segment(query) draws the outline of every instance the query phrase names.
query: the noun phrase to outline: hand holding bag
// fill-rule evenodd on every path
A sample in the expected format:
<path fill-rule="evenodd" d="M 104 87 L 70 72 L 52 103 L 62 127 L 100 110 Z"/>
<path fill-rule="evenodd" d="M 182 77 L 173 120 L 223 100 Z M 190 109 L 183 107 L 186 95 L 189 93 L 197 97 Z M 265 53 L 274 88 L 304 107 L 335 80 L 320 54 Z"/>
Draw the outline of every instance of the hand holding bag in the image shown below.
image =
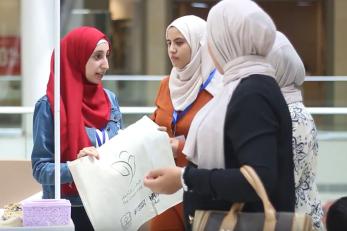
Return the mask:
<path fill-rule="evenodd" d="M 273 231 L 277 230 L 282 231 L 309 231 L 313 230 L 312 219 L 309 215 L 302 213 L 280 212 L 276 212 L 269 199 L 263 184 L 254 169 L 249 166 L 245 165 L 240 168 L 241 172 L 256 192 L 262 201 L 264 209 L 264 213 L 253 213 L 241 212 L 244 203 L 234 203 L 229 211 L 198 210 L 196 209 L 193 224 L 193 231 L 210 231 L 214 230 L 227 231 L 250 231 L 254 230 Z"/>

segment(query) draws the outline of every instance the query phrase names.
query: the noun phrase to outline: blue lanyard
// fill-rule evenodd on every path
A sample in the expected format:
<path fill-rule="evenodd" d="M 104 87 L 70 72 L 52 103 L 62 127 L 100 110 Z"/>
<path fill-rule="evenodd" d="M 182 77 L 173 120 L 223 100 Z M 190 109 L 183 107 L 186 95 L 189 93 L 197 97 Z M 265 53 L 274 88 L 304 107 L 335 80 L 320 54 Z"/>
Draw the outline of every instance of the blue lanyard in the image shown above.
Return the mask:
<path fill-rule="evenodd" d="M 101 141 L 99 136 L 97 132 L 96 133 L 96 137 L 98 145 L 98 147 L 99 147 L 106 142 L 106 138 L 105 129 L 102 129 L 101 132 L 102 132 L 102 136 L 103 140 Z"/>
<path fill-rule="evenodd" d="M 192 106 L 194 102 L 191 103 L 191 104 L 186 107 L 183 111 L 178 111 L 174 110 L 173 112 L 172 119 L 172 124 L 174 127 L 175 128 L 177 123 L 189 110 Z M 214 76 L 214 75 L 216 71 L 216 67 L 210 74 L 207 80 L 201 86 L 198 94 L 206 88 L 211 81 Z"/>

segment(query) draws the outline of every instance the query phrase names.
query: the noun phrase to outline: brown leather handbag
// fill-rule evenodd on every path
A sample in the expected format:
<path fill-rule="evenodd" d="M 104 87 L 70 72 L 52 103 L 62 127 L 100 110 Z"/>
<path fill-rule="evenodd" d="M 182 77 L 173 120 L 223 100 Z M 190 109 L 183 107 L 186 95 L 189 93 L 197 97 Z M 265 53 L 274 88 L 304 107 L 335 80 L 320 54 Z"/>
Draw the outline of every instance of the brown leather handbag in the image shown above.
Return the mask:
<path fill-rule="evenodd" d="M 223 231 L 262 231 L 309 231 L 313 230 L 312 219 L 309 215 L 302 213 L 280 212 L 276 212 L 268 197 L 262 182 L 253 168 L 249 166 L 245 165 L 240 168 L 241 172 L 259 196 L 263 203 L 264 209 L 264 213 L 253 213 L 241 212 L 244 203 L 234 203 L 229 211 L 200 210 L 196 210 L 193 222 L 193 231 L 214 231 L 218 230 Z"/>

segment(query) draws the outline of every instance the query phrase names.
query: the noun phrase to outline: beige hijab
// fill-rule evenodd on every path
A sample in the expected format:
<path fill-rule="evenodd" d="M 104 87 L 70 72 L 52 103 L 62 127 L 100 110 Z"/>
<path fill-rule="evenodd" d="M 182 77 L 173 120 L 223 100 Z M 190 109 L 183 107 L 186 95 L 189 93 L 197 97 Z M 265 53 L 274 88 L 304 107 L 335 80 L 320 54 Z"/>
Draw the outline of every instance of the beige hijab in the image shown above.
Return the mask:
<path fill-rule="evenodd" d="M 191 58 L 189 63 L 182 69 L 174 67 L 172 68 L 169 81 L 170 94 L 174 109 L 178 111 L 182 111 L 194 102 L 199 92 L 200 87 L 204 81 L 206 81 L 209 75 L 214 68 L 213 62 L 207 53 L 208 53 L 206 38 L 206 21 L 196 16 L 190 15 L 178 18 L 167 27 L 166 34 L 169 28 L 174 27 L 179 30 L 187 41 L 191 49 Z M 216 78 L 216 75 L 206 89 L 208 91 L 213 95 L 215 94 L 219 84 L 220 77 Z"/>
<path fill-rule="evenodd" d="M 298 87 L 303 84 L 305 77 L 305 69 L 303 63 L 295 49 L 285 35 L 280 32 L 276 32 L 276 39 L 273 47 L 270 53 L 268 54 L 267 59 L 272 66 L 273 66 L 275 70 L 276 80 L 281 88 L 281 90 L 288 105 L 289 104 L 297 102 L 302 102 L 302 98 L 301 91 Z"/>
<path fill-rule="evenodd" d="M 223 81 L 223 87 L 220 93 L 202 108 L 195 117 L 191 125 L 183 152 L 186 154 L 188 159 L 202 168 L 212 169 L 213 168 L 224 168 L 224 125 L 227 106 L 232 96 L 234 91 L 242 79 L 254 74 L 260 74 L 274 77 L 275 73 L 271 65 L 266 62 L 265 57 L 271 49 L 275 40 L 276 28 L 270 17 L 255 3 L 249 0 L 229 0 L 220 2 L 212 8 L 208 16 L 207 25 L 208 39 L 211 50 L 224 72 Z"/>

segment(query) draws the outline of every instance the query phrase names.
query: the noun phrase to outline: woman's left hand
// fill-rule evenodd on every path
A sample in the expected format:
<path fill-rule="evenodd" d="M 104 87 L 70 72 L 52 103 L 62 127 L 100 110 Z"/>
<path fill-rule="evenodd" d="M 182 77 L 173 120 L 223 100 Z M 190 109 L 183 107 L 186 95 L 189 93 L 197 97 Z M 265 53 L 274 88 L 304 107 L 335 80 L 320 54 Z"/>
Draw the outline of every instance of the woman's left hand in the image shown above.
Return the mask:
<path fill-rule="evenodd" d="M 173 157 L 176 158 L 177 158 L 178 153 L 177 155 L 177 153 L 179 145 L 179 140 L 175 138 L 170 138 L 170 143 L 173 154 Z"/>
<path fill-rule="evenodd" d="M 158 129 L 160 131 L 168 132 L 167 131 L 167 127 L 163 126 L 159 126 Z"/>
<path fill-rule="evenodd" d="M 176 192 L 181 188 L 182 188 L 181 180 L 181 176 L 182 168 L 178 167 L 170 167 L 168 168 L 156 169 L 151 171 L 145 176 L 144 181 L 144 185 L 150 189 L 154 192 L 164 194 L 172 194 Z"/>
<path fill-rule="evenodd" d="M 94 158 L 99 159 L 99 154 L 97 150 L 94 146 L 89 146 L 91 147 L 86 147 L 81 150 L 80 151 L 77 156 L 77 158 L 80 158 L 86 156 L 96 157 Z"/>

